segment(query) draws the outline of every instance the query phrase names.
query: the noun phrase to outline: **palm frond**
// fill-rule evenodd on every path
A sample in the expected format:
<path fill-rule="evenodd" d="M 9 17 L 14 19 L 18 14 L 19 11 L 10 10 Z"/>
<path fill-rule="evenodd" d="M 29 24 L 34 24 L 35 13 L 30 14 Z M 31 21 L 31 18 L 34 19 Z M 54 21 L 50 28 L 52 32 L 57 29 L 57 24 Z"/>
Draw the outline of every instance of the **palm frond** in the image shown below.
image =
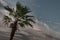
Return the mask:
<path fill-rule="evenodd" d="M 31 12 L 25 5 L 24 9 L 23 7 L 21 11 L 22 15 L 26 15 L 26 14 Z"/>
<path fill-rule="evenodd" d="M 28 26 L 33 27 L 33 25 L 27 21 L 23 21 L 23 23 L 26 25 L 30 25 Z"/>
<path fill-rule="evenodd" d="M 22 23 L 19 23 L 20 27 L 24 27 L 26 26 Z"/>
<path fill-rule="evenodd" d="M 20 4 L 22 3 L 17 2 L 16 5 L 16 11 L 19 11 L 24 7 Z"/>
<path fill-rule="evenodd" d="M 32 20 L 34 19 L 26 19 L 26 21 L 30 21 L 30 22 L 34 23 L 36 22 Z"/>
<path fill-rule="evenodd" d="M 30 12 L 32 12 L 25 6 L 26 7 L 22 6 L 19 2 L 17 2 L 16 7 L 16 11 L 17 15 L 21 17 L 22 16 Z"/>
<path fill-rule="evenodd" d="M 4 16 L 3 19 L 6 24 L 10 22 L 11 22 L 11 18 L 7 16 Z"/>
<path fill-rule="evenodd" d="M 13 12 L 13 10 L 8 6 L 3 7 L 8 11 L 11 12 Z"/>
<path fill-rule="evenodd" d="M 27 15 L 26 14 L 26 18 L 29 17 L 33 17 L 35 16 Z"/>
<path fill-rule="evenodd" d="M 25 19 L 23 18 L 27 19 L 30 18 L 34 18 L 34 16 L 26 15 L 21 18 Z"/>
<path fill-rule="evenodd" d="M 3 7 L 5 8 L 5 11 L 6 9 L 9 13 L 9 15 L 14 16 L 14 12 L 13 14 L 14 10 L 14 7 L 13 9 L 8 6 Z"/>

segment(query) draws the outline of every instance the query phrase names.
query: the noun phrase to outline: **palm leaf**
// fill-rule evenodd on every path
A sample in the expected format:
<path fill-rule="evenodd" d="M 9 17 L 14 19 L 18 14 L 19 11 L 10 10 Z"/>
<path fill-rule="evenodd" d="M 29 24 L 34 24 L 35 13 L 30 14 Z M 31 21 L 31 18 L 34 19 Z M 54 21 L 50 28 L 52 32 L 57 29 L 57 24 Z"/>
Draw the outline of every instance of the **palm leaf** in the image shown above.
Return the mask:
<path fill-rule="evenodd" d="M 21 17 L 22 16 L 21 11 L 21 10 L 23 7 L 18 1 L 16 4 L 16 12 L 15 16 L 17 17 Z"/>
<path fill-rule="evenodd" d="M 23 23 L 26 25 L 30 25 L 28 26 L 33 27 L 33 25 L 27 21 L 23 21 Z"/>
<path fill-rule="evenodd" d="M 16 11 L 20 11 L 21 10 L 23 6 L 18 2 L 16 4 Z"/>
<path fill-rule="evenodd" d="M 8 6 L 3 7 L 5 8 L 5 10 L 9 11 L 9 15 L 14 16 L 14 12 L 13 14 L 14 10 L 14 8 L 12 9 Z"/>
<path fill-rule="evenodd" d="M 11 22 L 11 18 L 7 16 L 4 16 L 3 19 L 6 24 L 10 22 Z"/>
<path fill-rule="evenodd" d="M 34 17 L 35 16 L 27 15 L 26 14 L 26 18 L 30 17 Z"/>
<path fill-rule="evenodd" d="M 26 15 L 21 17 L 23 18 L 21 19 L 26 19 L 33 18 L 35 16 Z"/>
<path fill-rule="evenodd" d="M 29 21 L 34 23 L 36 22 L 32 20 L 34 19 L 26 19 L 26 21 Z"/>
<path fill-rule="evenodd" d="M 13 10 L 8 6 L 3 7 L 8 11 L 11 12 L 13 12 Z"/>
<path fill-rule="evenodd" d="M 32 12 L 25 6 L 26 7 L 22 6 L 19 2 L 17 2 L 16 7 L 16 11 L 17 15 L 21 17 L 22 16 L 30 12 Z"/>
<path fill-rule="evenodd" d="M 23 7 L 21 11 L 22 15 L 26 15 L 26 14 L 31 12 L 25 5 L 24 9 Z"/>
<path fill-rule="evenodd" d="M 25 27 L 23 23 L 19 23 L 20 27 Z"/>

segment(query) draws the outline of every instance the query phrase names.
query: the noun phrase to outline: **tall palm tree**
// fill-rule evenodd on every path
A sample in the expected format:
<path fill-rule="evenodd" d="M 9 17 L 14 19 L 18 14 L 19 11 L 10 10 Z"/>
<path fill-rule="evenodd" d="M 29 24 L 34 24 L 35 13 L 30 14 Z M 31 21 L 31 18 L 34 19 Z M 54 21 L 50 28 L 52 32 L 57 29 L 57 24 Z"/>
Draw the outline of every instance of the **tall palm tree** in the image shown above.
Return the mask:
<path fill-rule="evenodd" d="M 31 18 L 34 16 L 30 15 L 27 14 L 31 12 L 26 6 L 22 6 L 18 1 L 16 4 L 16 10 L 13 8 L 8 7 L 10 6 L 4 6 L 4 7 L 9 13 L 8 14 L 10 15 L 8 16 L 5 15 L 3 18 L 3 19 L 6 24 L 10 23 L 10 26 L 12 29 L 10 36 L 10 40 L 13 40 L 14 35 L 17 29 L 17 25 L 20 25 L 20 27 L 24 27 L 29 25 L 29 26 L 33 27 L 33 24 L 32 26 L 31 22 L 34 23 L 36 22 Z M 12 18 L 10 18 L 13 17 L 14 20 L 12 20 Z M 11 16 L 12 17 L 8 17 L 10 16 Z M 12 23 L 11 24 L 11 22 L 12 22 Z"/>

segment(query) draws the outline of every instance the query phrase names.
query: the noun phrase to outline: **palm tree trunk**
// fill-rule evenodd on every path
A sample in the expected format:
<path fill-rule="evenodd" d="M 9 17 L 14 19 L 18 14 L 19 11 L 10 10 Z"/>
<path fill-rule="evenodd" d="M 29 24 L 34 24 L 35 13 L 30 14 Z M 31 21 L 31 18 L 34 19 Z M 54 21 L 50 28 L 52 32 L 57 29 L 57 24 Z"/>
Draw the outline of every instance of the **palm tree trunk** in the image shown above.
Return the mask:
<path fill-rule="evenodd" d="M 10 40 L 13 40 L 14 35 L 17 29 L 17 22 L 16 20 L 13 24 L 12 30 L 10 36 Z"/>
<path fill-rule="evenodd" d="M 13 40 L 14 35 L 16 31 L 16 29 L 12 29 L 10 37 L 10 40 Z"/>

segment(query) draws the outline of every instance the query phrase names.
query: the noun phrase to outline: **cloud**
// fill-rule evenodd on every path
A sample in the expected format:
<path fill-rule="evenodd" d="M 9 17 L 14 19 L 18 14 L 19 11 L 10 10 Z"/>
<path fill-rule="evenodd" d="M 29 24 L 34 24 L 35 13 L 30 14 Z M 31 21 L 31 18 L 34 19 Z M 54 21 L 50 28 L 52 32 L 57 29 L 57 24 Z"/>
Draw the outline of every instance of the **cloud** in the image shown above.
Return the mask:
<path fill-rule="evenodd" d="M 44 37 L 42 38 L 44 39 L 45 34 L 50 35 L 57 38 L 60 38 L 60 32 L 56 32 L 56 31 L 50 28 L 49 27 L 46 23 L 39 21 L 36 19 L 36 22 L 38 23 L 34 24 L 33 23 L 33 28 L 28 27 L 24 28 L 19 28 L 21 29 L 20 32 L 21 33 L 28 36 L 29 37 L 35 37 L 33 38 L 29 38 L 32 39 L 36 39 L 34 38 L 39 39 L 40 37 Z M 7 27 L 4 27 L 6 26 L 1 23 L 2 21 L 0 19 L 1 28 L 0 26 L 0 31 L 9 32 L 10 32 L 11 29 Z M 19 33 L 19 32 L 18 31 L 18 33 Z M 16 34 L 16 36 L 17 36 L 17 35 Z"/>
<path fill-rule="evenodd" d="M 3 6 L 9 5 L 6 3 L 8 2 L 3 1 L 5 0 L 0 0 L 0 17 L 1 19 L 4 15 L 8 15 L 6 14 L 7 12 L 8 11 L 4 10 Z"/>
<path fill-rule="evenodd" d="M 51 28 L 44 22 L 36 20 L 37 24 L 34 24 L 34 26 L 36 29 L 40 29 L 37 31 L 39 31 L 46 34 L 50 35 L 54 37 L 60 38 L 60 31 L 57 31 Z M 49 21 L 49 22 L 57 24 L 60 24 L 60 23 L 53 22 Z M 52 27 L 53 27 L 53 26 L 52 25 Z"/>
<path fill-rule="evenodd" d="M 53 24 L 60 25 L 60 22 L 57 22 L 48 20 L 44 20 L 41 18 L 39 19 L 37 19 L 48 24 Z"/>
<path fill-rule="evenodd" d="M 5 0 L 0 0 L 0 3 L 4 6 L 8 5 L 7 2 L 3 1 Z"/>

